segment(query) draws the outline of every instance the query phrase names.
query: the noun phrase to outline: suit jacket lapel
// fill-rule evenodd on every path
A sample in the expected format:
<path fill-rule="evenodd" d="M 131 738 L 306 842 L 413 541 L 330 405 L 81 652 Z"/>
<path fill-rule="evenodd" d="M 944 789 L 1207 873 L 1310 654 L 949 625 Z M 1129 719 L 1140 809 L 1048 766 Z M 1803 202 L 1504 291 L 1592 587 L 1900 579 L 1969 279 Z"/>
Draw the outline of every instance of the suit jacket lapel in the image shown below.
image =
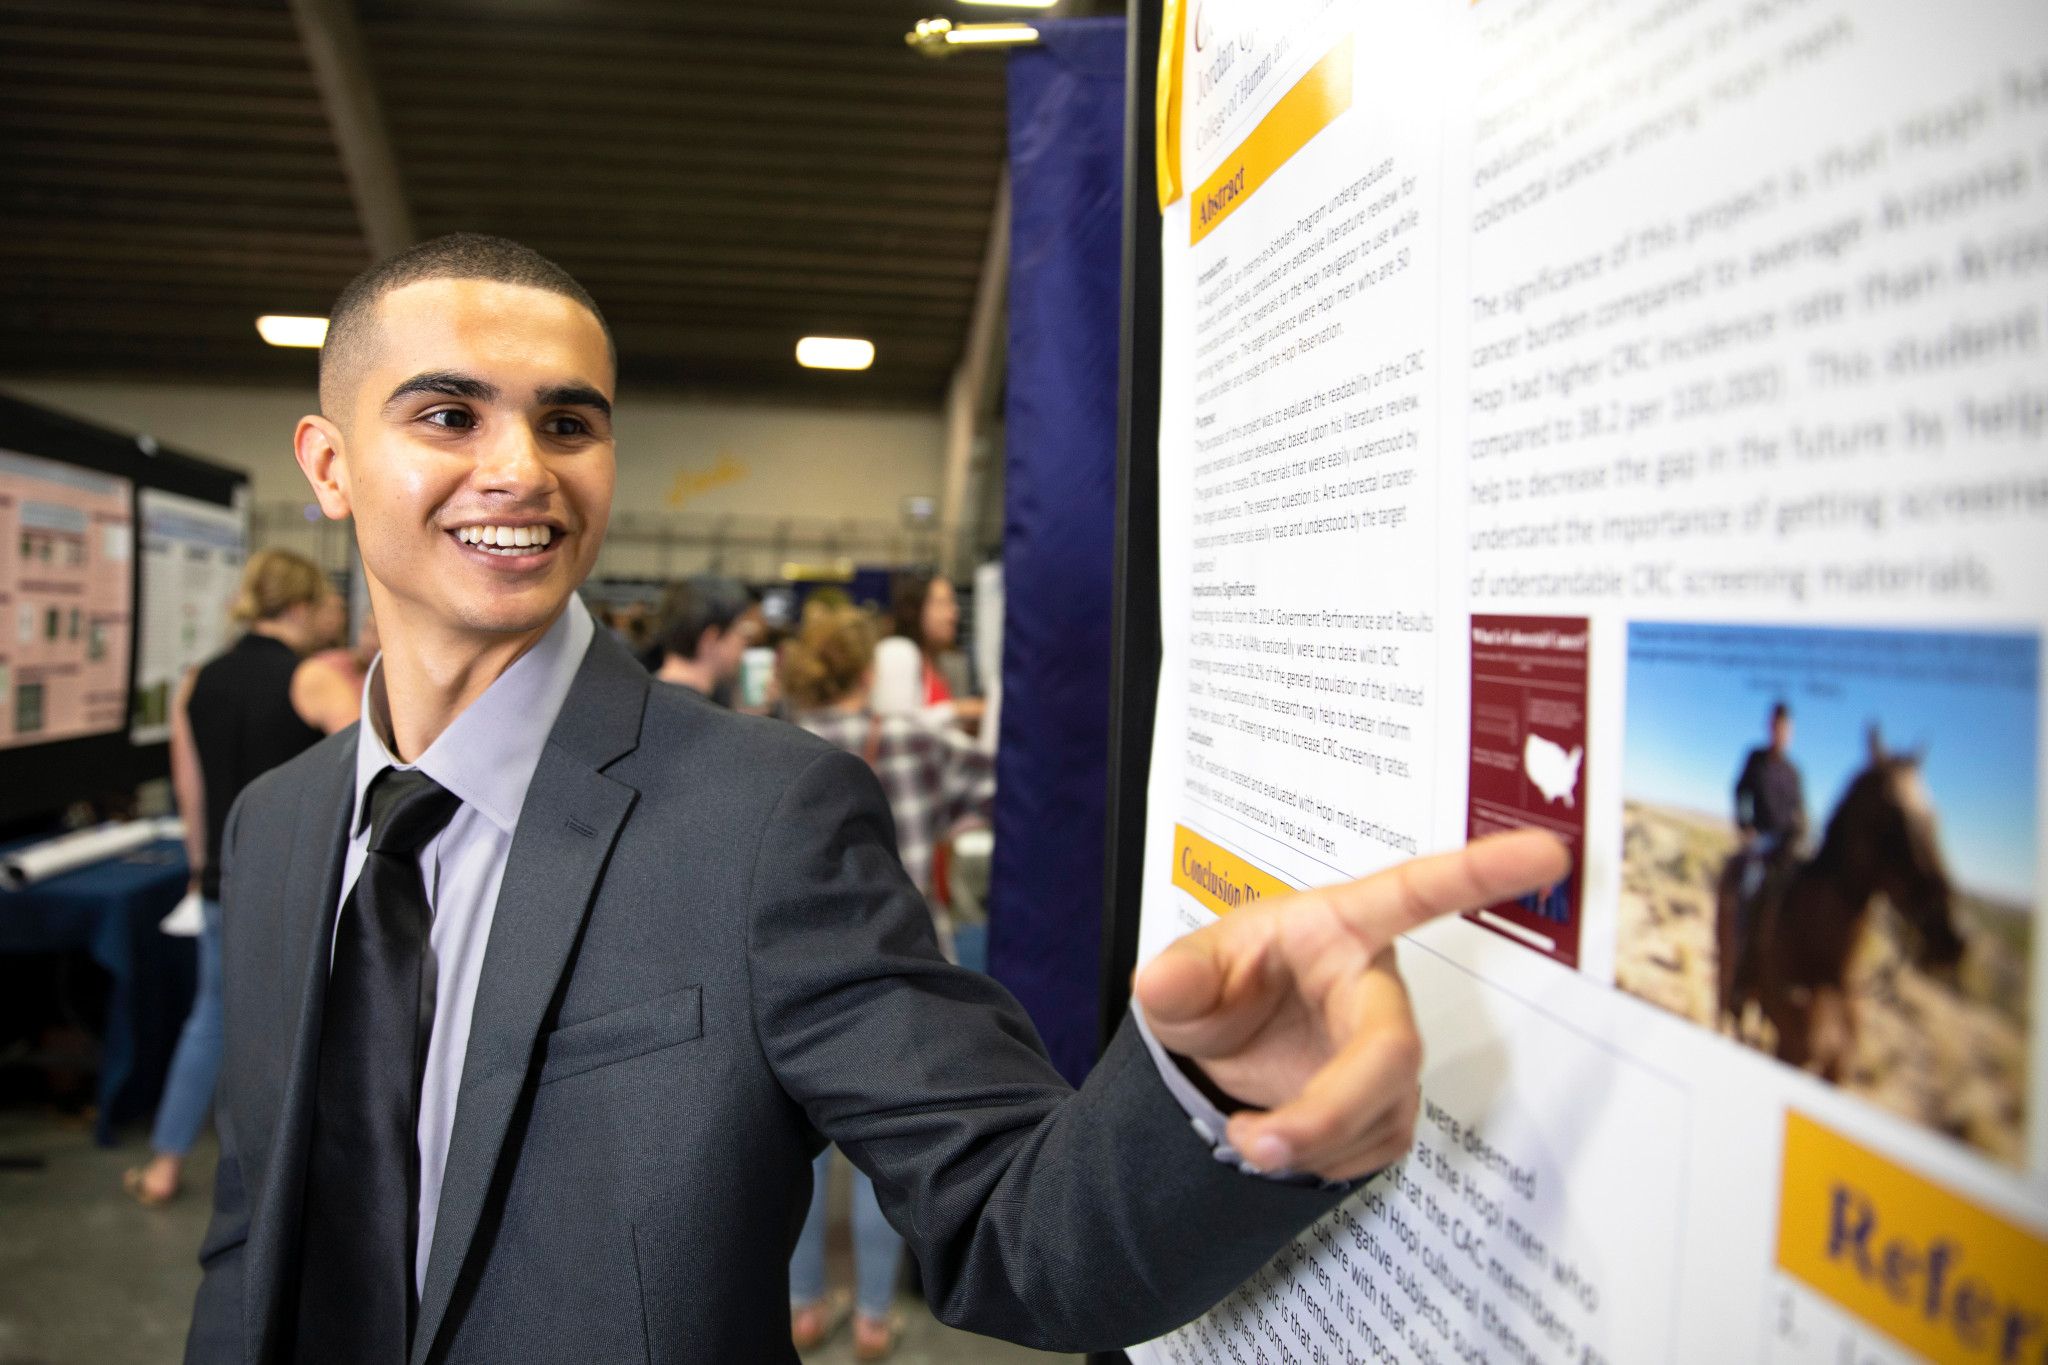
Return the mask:
<path fill-rule="evenodd" d="M 649 684 L 645 670 L 608 634 L 595 637 L 556 721 L 519 818 L 486 946 L 412 1353 L 415 1365 L 425 1361 L 447 1311 L 492 1185 L 507 1129 L 525 1086 L 534 1047 L 580 933 L 608 855 L 638 793 L 600 771 L 636 745 Z"/>
<path fill-rule="evenodd" d="M 333 757 L 302 793 L 282 888 L 278 931 L 280 980 L 299 983 L 295 1018 L 262 1022 L 291 1028 L 292 1045 L 282 1101 L 271 1140 L 260 1202 L 251 1220 L 246 1256 L 245 1339 L 251 1347 L 251 1363 L 276 1358 L 279 1307 L 285 1297 L 284 1277 L 294 1264 L 315 1089 L 320 1026 L 327 983 L 331 943 L 345 862 L 356 753 L 351 727 L 350 742 L 335 741 Z M 238 884 L 239 912 L 260 889 Z"/>

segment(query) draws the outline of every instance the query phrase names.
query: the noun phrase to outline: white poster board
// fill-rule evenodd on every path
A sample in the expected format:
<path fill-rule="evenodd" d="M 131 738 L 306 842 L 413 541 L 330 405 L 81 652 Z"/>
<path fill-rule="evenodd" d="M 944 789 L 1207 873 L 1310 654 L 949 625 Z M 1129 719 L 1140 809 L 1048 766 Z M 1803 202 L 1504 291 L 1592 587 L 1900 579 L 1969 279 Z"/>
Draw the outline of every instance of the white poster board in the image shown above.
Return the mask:
<path fill-rule="evenodd" d="M 131 741 L 137 744 L 161 743 L 169 738 L 169 708 L 183 674 L 225 648 L 232 634 L 230 612 L 247 548 L 247 511 L 146 487 L 139 495 L 141 519 L 140 629 L 135 692 L 130 725 Z"/>
<path fill-rule="evenodd" d="M 2048 591 L 2048 8 L 2018 0 L 1951 6 L 1823 0 L 1449 0 L 1389 6 L 1319 0 L 1202 0 L 1168 9 L 1161 181 L 1180 190 L 1163 214 L 1160 538 L 1164 653 L 1150 786 L 1141 956 L 1252 898 L 1359 874 L 1492 830 L 1534 823 L 1567 838 L 1578 858 L 1565 886 L 1419 933 L 1401 945 L 1429 1054 L 1417 1148 L 1207 1317 L 1136 1353 L 1141 1362 L 1855 1362 L 2048 1360 L 2048 980 L 2041 939 L 2041 641 Z"/>

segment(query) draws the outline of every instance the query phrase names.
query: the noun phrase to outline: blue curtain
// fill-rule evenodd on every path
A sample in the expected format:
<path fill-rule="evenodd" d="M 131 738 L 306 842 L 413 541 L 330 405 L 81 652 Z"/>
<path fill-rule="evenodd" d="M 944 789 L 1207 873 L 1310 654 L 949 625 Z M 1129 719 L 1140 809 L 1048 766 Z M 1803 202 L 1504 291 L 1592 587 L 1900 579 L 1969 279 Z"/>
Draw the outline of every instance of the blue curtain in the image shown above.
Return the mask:
<path fill-rule="evenodd" d="M 1005 634 L 994 861 L 991 873 L 989 967 L 1028 1009 L 1062 1073 L 1078 1085 L 1094 1061 L 1101 940 L 1116 461 L 1123 156 L 1125 23 L 1115 18 L 1044 23 L 1041 46 L 1009 57 L 1008 94 L 1012 219 L 1006 399 Z"/>

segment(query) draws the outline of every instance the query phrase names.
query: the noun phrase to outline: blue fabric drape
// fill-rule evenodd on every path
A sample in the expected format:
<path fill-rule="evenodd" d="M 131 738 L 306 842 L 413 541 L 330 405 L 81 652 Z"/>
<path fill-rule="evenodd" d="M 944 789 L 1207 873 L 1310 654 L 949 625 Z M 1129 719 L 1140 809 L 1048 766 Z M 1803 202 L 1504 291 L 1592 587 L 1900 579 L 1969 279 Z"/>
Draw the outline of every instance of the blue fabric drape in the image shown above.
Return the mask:
<path fill-rule="evenodd" d="M 1078 1084 L 1094 1060 L 1101 938 L 1116 462 L 1123 157 L 1125 23 L 1115 17 L 1041 24 L 1042 45 L 1010 56 L 1008 88 L 1012 223 L 1006 394 L 1005 641 L 989 941 L 989 970 L 1025 1004 L 1061 1072 Z"/>

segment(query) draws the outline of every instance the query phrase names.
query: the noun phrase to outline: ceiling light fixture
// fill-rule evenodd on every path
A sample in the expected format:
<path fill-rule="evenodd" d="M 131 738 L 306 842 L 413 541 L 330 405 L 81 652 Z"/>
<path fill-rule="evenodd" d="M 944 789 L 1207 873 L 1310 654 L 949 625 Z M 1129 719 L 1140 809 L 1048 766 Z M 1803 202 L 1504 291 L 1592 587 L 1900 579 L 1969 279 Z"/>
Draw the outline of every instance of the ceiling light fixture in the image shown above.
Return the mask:
<path fill-rule="evenodd" d="M 1023 46 L 1039 42 L 1040 31 L 1028 23 L 1009 21 L 986 23 L 954 24 L 947 18 L 919 20 L 914 30 L 905 37 L 906 44 L 924 55 L 935 57 L 948 55 L 955 47 L 971 45 L 989 47 Z"/>
<path fill-rule="evenodd" d="M 955 26 L 945 37 L 949 44 L 1025 44 L 1037 41 L 1040 32 L 1034 27 L 1022 22 L 994 23 Z"/>
<path fill-rule="evenodd" d="M 795 352 L 798 363 L 806 368 L 858 371 L 867 369 L 874 363 L 875 345 L 866 339 L 842 337 L 808 336 L 798 340 Z"/>
<path fill-rule="evenodd" d="M 319 348 L 323 344 L 328 328 L 327 317 L 283 315 L 263 315 L 256 319 L 256 328 L 263 340 L 272 346 L 296 348 Z"/>
<path fill-rule="evenodd" d="M 957 0 L 960 5 L 994 7 L 1041 10 L 1053 8 L 1060 0 Z"/>

